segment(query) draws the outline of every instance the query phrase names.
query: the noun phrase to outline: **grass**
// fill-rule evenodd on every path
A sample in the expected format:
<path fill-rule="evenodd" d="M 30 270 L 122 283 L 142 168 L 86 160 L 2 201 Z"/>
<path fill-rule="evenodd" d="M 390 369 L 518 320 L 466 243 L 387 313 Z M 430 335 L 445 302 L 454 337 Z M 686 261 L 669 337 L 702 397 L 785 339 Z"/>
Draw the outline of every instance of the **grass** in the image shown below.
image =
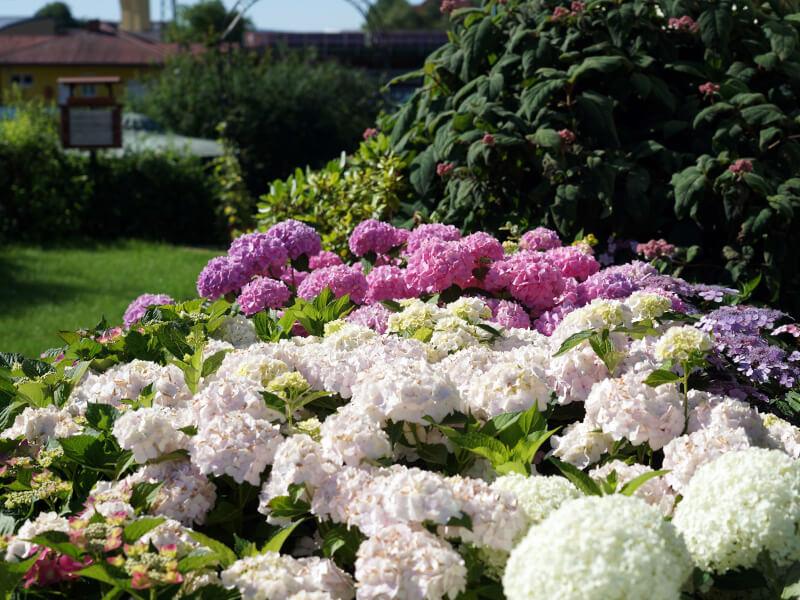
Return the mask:
<path fill-rule="evenodd" d="M 142 293 L 166 293 L 179 300 L 196 297 L 195 282 L 200 270 L 211 257 L 221 253 L 210 250 L 136 241 L 126 241 L 107 245 L 97 244 L 52 248 L 28 246 L 0 247 L 0 351 L 24 353 L 29 356 L 36 356 L 47 348 L 60 345 L 56 332 L 94 326 L 103 315 L 113 324 L 121 323 L 122 315 L 129 302 Z"/>

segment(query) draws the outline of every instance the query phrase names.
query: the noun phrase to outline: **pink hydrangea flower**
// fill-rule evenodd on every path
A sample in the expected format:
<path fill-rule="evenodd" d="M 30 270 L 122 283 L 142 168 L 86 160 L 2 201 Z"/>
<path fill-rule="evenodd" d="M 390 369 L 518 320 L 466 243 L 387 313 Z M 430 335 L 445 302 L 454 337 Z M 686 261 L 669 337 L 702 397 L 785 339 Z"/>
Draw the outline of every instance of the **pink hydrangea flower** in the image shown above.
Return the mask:
<path fill-rule="evenodd" d="M 670 18 L 668 21 L 668 28 L 678 31 L 683 31 L 692 33 L 696 33 L 699 29 L 699 25 L 695 22 L 693 18 L 687 15 L 685 15 L 678 18 Z"/>
<path fill-rule="evenodd" d="M 720 85 L 711 82 L 707 82 L 698 86 L 698 90 L 706 97 L 711 97 L 720 91 Z"/>
<path fill-rule="evenodd" d="M 368 305 L 360 307 L 351 313 L 346 317 L 346 321 L 367 327 L 381 334 L 385 333 L 388 327 L 388 320 L 391 313 L 386 307 L 379 303 Z"/>
<path fill-rule="evenodd" d="M 289 300 L 291 296 L 291 292 L 283 282 L 265 277 L 258 277 L 243 287 L 238 299 L 238 303 L 245 315 L 250 316 L 269 308 L 276 309 L 284 306 Z"/>
<path fill-rule="evenodd" d="M 455 167 L 454 163 L 450 162 L 445 162 L 441 163 L 438 163 L 436 167 L 436 172 L 438 176 L 443 178 L 452 173 Z"/>
<path fill-rule="evenodd" d="M 454 11 L 461 8 L 469 7 L 471 4 L 469 0 L 442 0 L 440 7 L 441 14 L 450 14 Z"/>
<path fill-rule="evenodd" d="M 520 301 L 526 306 L 536 312 L 540 312 L 552 307 L 556 299 L 565 289 L 565 281 L 560 268 L 540 253 L 523 251 L 504 260 L 494 262 L 489 268 L 484 282 L 487 289 L 494 291 L 507 290 L 513 298 Z"/>
<path fill-rule="evenodd" d="M 571 10 L 573 15 L 581 13 L 585 10 L 585 3 L 579 0 L 575 0 L 571 2 Z"/>
<path fill-rule="evenodd" d="M 444 241 L 434 238 L 425 242 L 412 254 L 408 258 L 406 273 L 406 283 L 409 289 L 416 295 L 422 293 L 435 293 L 443 291 L 453 285 L 458 281 L 467 281 L 472 275 L 473 260 L 467 248 L 454 241 Z"/>
<path fill-rule="evenodd" d="M 482 139 L 482 143 L 488 146 L 494 146 L 496 141 L 494 136 L 490 133 L 486 133 L 483 137 Z"/>
<path fill-rule="evenodd" d="M 313 228 L 308 225 L 293 219 L 289 219 L 272 226 L 267 232 L 268 235 L 281 241 L 287 250 L 290 259 L 295 260 L 301 256 L 305 255 L 310 257 L 320 252 L 321 248 L 321 238 Z"/>
<path fill-rule="evenodd" d="M 444 241 L 453 241 L 461 239 L 461 233 L 456 226 L 435 223 L 433 224 L 426 224 L 420 225 L 414 229 L 408 234 L 406 242 L 406 254 L 411 255 L 426 241 L 432 239 L 436 239 Z"/>
<path fill-rule="evenodd" d="M 551 21 L 556 21 L 568 16 L 571 14 L 569 9 L 564 7 L 560 6 L 555 8 L 550 18 Z"/>
<path fill-rule="evenodd" d="M 415 294 L 409 290 L 405 280 L 405 271 L 397 266 L 379 266 L 372 269 L 367 275 L 368 289 L 366 296 L 366 302 L 370 304 L 386 300 L 412 298 Z"/>
<path fill-rule="evenodd" d="M 354 255 L 360 257 L 370 253 L 378 255 L 386 254 L 394 248 L 402 244 L 407 239 L 407 234 L 388 223 L 373 219 L 369 219 L 360 223 L 353 230 L 349 239 L 349 248 Z"/>
<path fill-rule="evenodd" d="M 309 268 L 313 270 L 331 266 L 335 266 L 344 264 L 341 257 L 333 252 L 324 250 L 309 258 Z"/>
<path fill-rule="evenodd" d="M 494 261 L 504 259 L 504 253 L 502 245 L 496 238 L 485 232 L 477 232 L 463 238 L 459 242 L 472 261 L 470 269 L 470 276 L 466 279 L 457 278 L 455 282 L 462 289 L 483 287 L 482 280 L 490 264 Z"/>
<path fill-rule="evenodd" d="M 379 131 L 375 128 L 368 128 L 366 129 L 365 129 L 362 136 L 365 141 L 377 136 Z"/>
<path fill-rule="evenodd" d="M 656 240 L 651 240 L 645 243 L 639 243 L 636 247 L 636 253 L 642 255 L 645 259 L 650 260 L 662 257 L 669 257 L 675 254 L 676 248 L 674 245 L 670 244 L 663 239 Z"/>
<path fill-rule="evenodd" d="M 728 170 L 732 173 L 739 176 L 753 171 L 753 165 L 751 161 L 746 159 L 738 159 L 729 166 Z"/>
<path fill-rule="evenodd" d="M 130 329 L 131 325 L 140 320 L 145 314 L 148 308 L 152 306 L 171 305 L 175 305 L 175 300 L 169 296 L 164 294 L 142 294 L 131 302 L 124 313 L 123 322 L 126 329 Z"/>
<path fill-rule="evenodd" d="M 600 266 L 599 262 L 591 254 L 587 253 L 583 246 L 568 246 L 548 250 L 546 253 L 546 258 L 559 268 L 565 277 L 572 277 L 582 281 L 600 270 Z"/>
<path fill-rule="evenodd" d="M 33 586 L 40 587 L 48 587 L 61 582 L 74 580 L 78 578 L 77 571 L 89 566 L 92 562 L 91 558 L 86 558 L 83 563 L 65 555 L 61 555 L 50 549 L 40 549 L 34 563 L 23 576 L 24 588 L 28 589 Z"/>
<path fill-rule="evenodd" d="M 234 258 L 226 256 L 212 258 L 198 276 L 197 285 L 197 291 L 200 296 L 211 300 L 215 300 L 229 293 L 235 292 L 247 283 L 250 277 L 247 268 Z"/>
<path fill-rule="evenodd" d="M 576 136 L 575 133 L 568 129 L 563 129 L 557 132 L 563 143 L 568 146 L 573 144 L 576 140 Z"/>
<path fill-rule="evenodd" d="M 298 287 L 297 296 L 310 301 L 317 296 L 327 287 L 338 298 L 348 294 L 351 301 L 357 304 L 363 304 L 368 290 L 367 278 L 358 270 L 345 265 L 321 268 L 311 272 Z"/>
<path fill-rule="evenodd" d="M 274 278 L 278 279 L 291 288 L 297 288 L 305 279 L 308 276 L 309 272 L 305 271 L 300 271 L 288 265 L 286 265 L 280 269 L 271 271 L 270 275 Z"/>
<path fill-rule="evenodd" d="M 557 233 L 550 229 L 543 227 L 537 227 L 536 229 L 526 232 L 520 239 L 519 247 L 524 250 L 539 251 L 544 251 L 560 247 L 562 243 Z"/>
<path fill-rule="evenodd" d="M 228 255 L 239 262 L 247 272 L 249 276 L 266 274 L 270 269 L 282 267 L 288 261 L 288 253 L 282 241 L 265 233 L 250 233 L 242 236 L 233 241 L 228 251 Z"/>
<path fill-rule="evenodd" d="M 493 299 L 489 299 L 486 304 L 492 309 L 492 316 L 491 321 L 505 328 L 520 328 L 527 329 L 531 327 L 531 323 L 529 315 L 523 306 L 513 301 Z"/>

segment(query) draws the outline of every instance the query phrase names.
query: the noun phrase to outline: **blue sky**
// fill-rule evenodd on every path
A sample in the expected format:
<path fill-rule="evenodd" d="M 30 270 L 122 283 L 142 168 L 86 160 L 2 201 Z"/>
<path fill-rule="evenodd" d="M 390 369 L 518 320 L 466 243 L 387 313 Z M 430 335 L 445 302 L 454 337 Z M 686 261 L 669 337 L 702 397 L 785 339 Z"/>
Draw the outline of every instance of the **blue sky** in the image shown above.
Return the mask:
<path fill-rule="evenodd" d="M 321 31 L 326 30 L 359 29 L 362 19 L 358 12 L 344 0 L 259 0 L 248 14 L 258 28 L 264 29 Z M 115 0 L 66 0 L 77 17 L 90 17 L 111 20 L 119 20 L 119 2 Z M 0 16 L 30 15 L 48 0 L 0 0 Z M 162 0 L 151 0 L 151 14 L 154 19 L 159 19 Z M 233 7 L 235 0 L 223 0 L 227 7 Z M 169 9 L 171 4 L 170 0 L 164 0 L 163 4 Z M 421 0 L 411 0 L 416 4 Z"/>

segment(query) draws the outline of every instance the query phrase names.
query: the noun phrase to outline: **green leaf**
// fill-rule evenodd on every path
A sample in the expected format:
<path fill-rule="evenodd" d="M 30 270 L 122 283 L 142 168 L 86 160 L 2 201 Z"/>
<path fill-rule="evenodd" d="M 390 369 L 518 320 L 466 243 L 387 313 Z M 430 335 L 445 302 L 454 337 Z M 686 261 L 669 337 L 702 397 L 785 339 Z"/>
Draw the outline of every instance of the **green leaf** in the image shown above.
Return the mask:
<path fill-rule="evenodd" d="M 606 366 L 610 374 L 612 375 L 621 361 L 625 358 L 626 354 L 616 350 L 612 341 L 609 337 L 608 330 L 604 330 L 603 335 L 594 335 L 589 338 L 589 342 L 596 355 L 601 359 Z"/>
<path fill-rule="evenodd" d="M 528 139 L 537 145 L 545 148 L 558 149 L 562 147 L 562 141 L 561 137 L 556 130 L 547 128 L 539 128 L 533 136 L 528 136 Z"/>
<path fill-rule="evenodd" d="M 294 531 L 306 519 L 301 519 L 283 528 L 268 541 L 261 549 L 261 553 L 270 552 L 279 553 L 284 544 Z"/>
<path fill-rule="evenodd" d="M 772 51 L 783 61 L 787 60 L 794 51 L 797 46 L 798 40 L 798 35 L 796 29 L 790 24 L 785 22 L 774 20 L 768 20 L 763 24 L 762 29 L 769 40 L 771 45 Z"/>
<path fill-rule="evenodd" d="M 697 22 L 699 26 L 701 38 L 705 45 L 720 55 L 724 55 L 728 53 L 728 46 L 730 42 L 730 34 L 733 27 L 733 12 L 730 0 L 721 0 L 716 3 L 708 3 L 703 5 L 708 7 L 700 16 Z"/>
<path fill-rule="evenodd" d="M 310 511 L 311 507 L 309 503 L 300 499 L 294 499 L 290 496 L 282 496 L 271 499 L 268 505 L 270 509 L 270 514 L 278 518 L 284 518 L 293 519 L 306 516 Z"/>
<path fill-rule="evenodd" d="M 501 442 L 493 438 L 483 434 L 475 432 L 468 432 L 450 440 L 456 445 L 488 459 L 493 464 L 501 464 L 507 462 L 510 458 L 510 450 Z"/>
<path fill-rule="evenodd" d="M 30 539 L 32 543 L 52 549 L 59 553 L 70 557 L 77 560 L 81 559 L 83 552 L 71 542 L 68 534 L 60 531 L 53 531 L 40 534 Z"/>
<path fill-rule="evenodd" d="M 195 550 L 178 562 L 178 569 L 180 573 L 184 574 L 209 567 L 218 565 L 220 561 L 219 555 L 215 552 L 210 552 L 206 550 Z"/>
<path fill-rule="evenodd" d="M 670 471 L 668 470 L 658 470 L 645 473 L 629 481 L 620 489 L 619 493 L 627 496 L 631 496 L 643 485 L 652 479 L 665 475 Z"/>
<path fill-rule="evenodd" d="M 434 152 L 434 147 L 430 146 L 418 155 L 411 164 L 409 168 L 410 173 L 409 180 L 415 191 L 422 196 L 427 196 L 433 186 L 433 182 L 436 171 L 436 158 Z"/>
<path fill-rule="evenodd" d="M 600 488 L 594 480 L 573 465 L 561 461 L 553 457 L 547 459 L 557 467 L 562 474 L 568 479 L 581 491 L 587 495 L 601 496 L 602 492 Z"/>
<path fill-rule="evenodd" d="M 217 352 L 204 360 L 202 368 L 202 377 L 208 377 L 217 371 L 221 365 L 226 355 L 231 350 L 222 350 Z"/>
<path fill-rule="evenodd" d="M 4 561 L 0 561 L 0 597 L 6 600 L 11 600 L 12 595 L 18 586 L 24 575 L 37 560 L 37 556 L 35 555 L 27 559 L 16 563 Z"/>
<path fill-rule="evenodd" d="M 208 548 L 216 554 L 222 567 L 226 568 L 238 559 L 237 555 L 226 545 L 197 531 L 187 530 L 187 534 L 194 540 L 203 546 Z"/>
<path fill-rule="evenodd" d="M 131 506 L 136 510 L 136 514 L 140 514 L 147 511 L 156 498 L 159 492 L 163 486 L 165 482 L 141 482 L 133 485 L 130 501 Z"/>
<path fill-rule="evenodd" d="M 675 213 L 680 219 L 689 216 L 696 217 L 699 203 L 703 196 L 708 182 L 707 178 L 704 172 L 696 166 L 692 166 L 672 176 L 671 181 L 675 191 Z"/>
<path fill-rule="evenodd" d="M 107 404 L 87 404 L 85 415 L 88 424 L 93 428 L 99 431 L 106 432 L 110 432 L 119 413 L 115 407 Z"/>
<path fill-rule="evenodd" d="M 162 517 L 142 517 L 128 524 L 123 530 L 123 539 L 125 543 L 132 544 L 139 540 L 143 536 L 155 528 L 164 523 L 166 519 Z"/>
<path fill-rule="evenodd" d="M 541 447 L 551 436 L 557 432 L 560 428 L 556 428 L 549 431 L 540 431 L 532 433 L 522 440 L 521 439 L 512 450 L 512 455 L 514 459 L 526 465 L 530 464 Z"/>
<path fill-rule="evenodd" d="M 589 330 L 585 330 L 574 334 L 568 337 L 561 345 L 558 350 L 553 356 L 554 358 L 562 355 L 586 341 L 596 334 L 596 330 Z"/>
<path fill-rule="evenodd" d="M 642 382 L 652 387 L 657 387 L 666 384 L 675 383 L 681 379 L 678 375 L 671 371 L 663 369 L 656 369 Z"/>
<path fill-rule="evenodd" d="M 625 68 L 630 66 L 630 62 L 625 58 L 621 56 L 593 56 L 585 59 L 580 65 L 576 65 L 570 68 L 568 72 L 570 83 L 575 83 L 582 77 L 588 73 L 595 72 L 603 74 L 610 73 L 619 69 Z"/>

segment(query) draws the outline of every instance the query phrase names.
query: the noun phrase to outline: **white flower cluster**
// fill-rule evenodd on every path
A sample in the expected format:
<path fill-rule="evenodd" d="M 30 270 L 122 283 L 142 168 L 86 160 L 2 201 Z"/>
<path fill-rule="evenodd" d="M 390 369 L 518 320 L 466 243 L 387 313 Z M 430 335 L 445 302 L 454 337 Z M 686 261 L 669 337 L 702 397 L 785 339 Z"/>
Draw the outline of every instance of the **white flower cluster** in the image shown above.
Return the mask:
<path fill-rule="evenodd" d="M 537 524 L 542 521 L 561 506 L 566 501 L 578 498 L 583 494 L 571 483 L 566 478 L 550 476 L 536 476 L 528 477 L 518 474 L 509 474 L 499 478 L 492 484 L 493 488 L 509 493 L 515 498 L 526 517 L 528 526 Z"/>
<path fill-rule="evenodd" d="M 115 422 L 113 428 L 113 433 L 122 448 L 132 451 L 136 462 L 143 463 L 181 449 L 186 449 L 190 439 L 175 427 L 176 421 L 173 411 L 159 406 L 124 412 Z"/>
<path fill-rule="evenodd" d="M 684 538 L 695 563 L 704 570 L 722 573 L 735 569 L 753 567 L 763 552 L 777 565 L 784 566 L 800 560 L 800 537 L 797 533 L 800 528 L 800 464 L 780 451 L 751 448 L 741 451 L 729 452 L 699 468 L 683 492 L 683 499 L 677 506 L 673 522 Z"/>
<path fill-rule="evenodd" d="M 655 509 L 639 499 L 618 495 L 600 497 L 594 496 L 568 501 L 541 523 L 532 527 L 524 539 L 511 553 L 503 578 L 504 591 L 508 600 L 585 600 L 589 598 L 612 598 L 620 600 L 677 600 L 683 584 L 692 570 L 691 560 L 684 544 L 674 527 Z"/>
<path fill-rule="evenodd" d="M 221 581 L 225 587 L 238 590 L 244 600 L 284 600 L 306 597 L 302 594 L 321 594 L 325 596 L 310 596 L 331 598 L 335 600 L 350 600 L 355 596 L 352 579 L 330 560 L 313 557 L 296 559 L 288 556 L 268 551 L 263 553 L 236 561 L 221 574 Z"/>
<path fill-rule="evenodd" d="M 44 446 L 51 440 L 60 439 L 75 435 L 81 431 L 81 427 L 75 422 L 71 414 L 66 410 L 51 405 L 43 408 L 26 407 L 21 414 L 17 415 L 12 426 L 4 431 L 0 435 L 4 439 L 14 439 L 23 438 L 31 444 Z"/>
<path fill-rule="evenodd" d="M 26 521 L 20 528 L 16 535 L 9 540 L 6 548 L 5 561 L 13 563 L 28 558 L 35 547 L 29 540 L 41 534 L 49 532 L 56 532 L 69 533 L 70 529 L 68 520 L 54 512 L 42 512 L 35 519 Z"/>
<path fill-rule="evenodd" d="M 669 328 L 664 335 L 660 337 L 655 347 L 655 357 L 661 361 L 669 360 L 679 363 L 687 360 L 694 355 L 707 353 L 713 346 L 713 340 L 707 333 L 695 327 L 688 326 L 673 327 Z"/>

